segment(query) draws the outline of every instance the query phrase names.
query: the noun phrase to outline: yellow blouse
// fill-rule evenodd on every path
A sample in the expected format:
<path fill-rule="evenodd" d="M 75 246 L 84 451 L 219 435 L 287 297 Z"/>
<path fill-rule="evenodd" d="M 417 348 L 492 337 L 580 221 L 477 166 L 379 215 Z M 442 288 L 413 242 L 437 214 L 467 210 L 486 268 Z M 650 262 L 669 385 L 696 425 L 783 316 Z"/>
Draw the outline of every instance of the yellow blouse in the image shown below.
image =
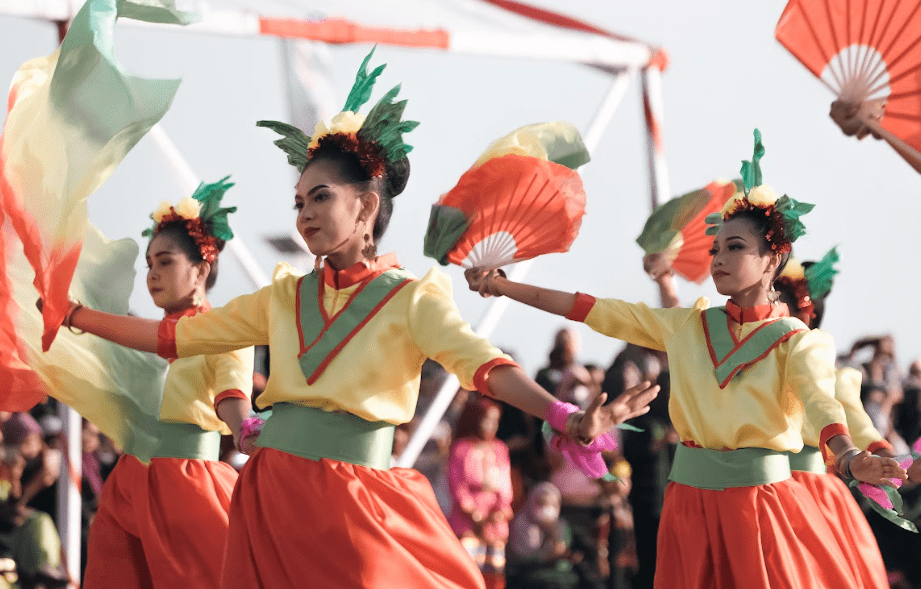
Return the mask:
<path fill-rule="evenodd" d="M 798 332 L 772 349 L 764 358 L 746 368 L 721 389 L 717 381 L 702 323 L 702 313 L 709 305 L 707 298 L 699 298 L 692 308 L 653 309 L 641 303 L 633 304 L 611 299 L 596 299 L 580 294 L 570 318 L 582 320 L 595 331 L 638 345 L 668 353 L 671 381 L 669 410 L 672 421 L 683 442 L 692 442 L 709 449 L 731 449 L 755 447 L 798 452 L 803 446 L 801 432 L 805 416 L 818 432 L 830 424 L 845 423 L 844 410 L 835 398 L 834 343 L 829 335 L 818 330 Z M 748 321 L 738 326 L 737 336 L 742 339 L 765 321 Z"/>
<path fill-rule="evenodd" d="M 179 357 L 220 353 L 252 345 L 268 344 L 270 348 L 270 375 L 265 390 L 256 401 L 261 408 L 280 401 L 351 413 L 369 421 L 385 421 L 395 424 L 406 423 L 412 418 L 417 400 L 421 366 L 426 358 L 433 359 L 458 376 L 463 388 L 485 390 L 485 378 L 489 369 L 500 364 L 514 364 L 509 357 L 475 334 L 461 317 L 452 297 L 450 279 L 438 269 L 431 269 L 422 280 L 414 280 L 389 299 L 336 355 L 314 383 L 308 385 L 297 356 L 301 348 L 296 312 L 296 291 L 300 275 L 285 263 L 275 269 L 272 284 L 252 294 L 237 297 L 224 306 L 194 317 L 181 318 L 175 325 L 175 352 Z M 327 267 L 324 272 L 325 285 L 323 303 L 328 317 L 341 310 L 362 281 L 337 283 L 336 273 Z M 170 356 L 172 352 L 168 324 L 161 328 L 161 355 Z M 395 265 L 395 256 L 379 257 L 381 266 Z M 338 274 L 354 273 L 354 268 Z"/>
<path fill-rule="evenodd" d="M 862 376 L 858 370 L 847 367 L 837 371 L 836 376 L 835 397 L 843 406 L 846 417 L 847 426 L 855 446 L 861 449 L 868 449 L 872 451 L 878 446 L 891 447 L 874 426 L 871 419 L 864 409 L 860 396 L 860 391 Z M 814 446 L 819 446 L 819 433 L 806 421 L 803 430 L 804 443 Z"/>

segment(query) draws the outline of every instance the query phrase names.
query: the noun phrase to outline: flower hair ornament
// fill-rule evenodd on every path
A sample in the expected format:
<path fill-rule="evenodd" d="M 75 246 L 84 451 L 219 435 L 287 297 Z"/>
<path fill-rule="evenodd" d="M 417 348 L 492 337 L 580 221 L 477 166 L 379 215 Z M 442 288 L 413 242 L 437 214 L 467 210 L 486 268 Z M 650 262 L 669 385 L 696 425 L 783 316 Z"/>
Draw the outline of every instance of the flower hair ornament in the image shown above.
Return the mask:
<path fill-rule="evenodd" d="M 273 142 L 288 155 L 288 162 L 302 172 L 310 160 L 318 150 L 332 149 L 356 154 L 363 169 L 372 177 L 383 177 L 387 165 L 405 159 L 413 147 L 404 143 L 402 135 L 413 130 L 419 122 L 401 120 L 406 104 L 406 100 L 394 102 L 401 85 L 393 86 L 371 109 L 366 116 L 357 112 L 369 100 L 376 80 L 387 64 L 378 65 L 369 75 L 367 67 L 374 52 L 373 48 L 362 62 L 342 111 L 328 123 L 318 122 L 311 137 L 290 124 L 274 121 L 259 120 L 256 126 L 267 127 L 284 137 Z"/>
<path fill-rule="evenodd" d="M 806 267 L 796 259 L 791 257 L 784 269 L 775 282 L 783 284 L 795 295 L 797 308 L 814 316 L 814 303 L 823 299 L 831 292 L 834 276 L 839 273 L 835 266 L 840 259 L 836 246 L 825 254 L 821 260 Z"/>
<path fill-rule="evenodd" d="M 743 161 L 741 171 L 744 192 L 738 192 L 728 201 L 720 213 L 714 213 L 708 216 L 705 221 L 709 226 L 706 230 L 706 234 L 715 235 L 723 223 L 747 211 L 759 211 L 769 218 L 769 227 L 766 238 L 771 248 L 775 253 L 786 254 L 792 250 L 792 243 L 806 232 L 805 227 L 799 218 L 813 209 L 815 205 L 799 202 L 785 195 L 779 198 L 770 186 L 763 184 L 760 163 L 765 151 L 760 130 L 754 129 L 754 153 L 751 161 Z"/>
<path fill-rule="evenodd" d="M 193 194 L 172 205 L 167 201 L 162 201 L 158 209 L 149 216 L 154 222 L 154 226 L 143 231 L 142 236 L 151 238 L 169 224 L 182 224 L 194 240 L 199 249 L 203 259 L 212 264 L 218 255 L 217 239 L 228 241 L 234 237 L 227 220 L 227 214 L 237 211 L 237 207 L 221 207 L 220 202 L 227 190 L 235 185 L 227 177 L 211 184 L 201 183 Z"/>

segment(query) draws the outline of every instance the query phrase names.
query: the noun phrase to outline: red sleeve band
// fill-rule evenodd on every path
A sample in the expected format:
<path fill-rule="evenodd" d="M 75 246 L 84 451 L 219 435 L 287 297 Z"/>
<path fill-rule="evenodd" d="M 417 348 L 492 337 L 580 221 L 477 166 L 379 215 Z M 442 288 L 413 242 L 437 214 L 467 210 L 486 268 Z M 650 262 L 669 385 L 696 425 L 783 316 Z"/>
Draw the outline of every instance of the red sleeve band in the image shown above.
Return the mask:
<path fill-rule="evenodd" d="M 822 453 L 823 459 L 826 465 L 833 464 L 834 457 L 831 457 L 832 463 L 829 462 L 827 443 L 829 439 L 837 435 L 850 435 L 847 427 L 843 424 L 837 423 L 832 423 L 823 428 L 820 434 L 820 442 L 819 446 Z"/>
<path fill-rule="evenodd" d="M 576 300 L 571 310 L 566 314 L 565 318 L 575 321 L 584 322 L 587 316 L 593 307 L 596 301 L 595 297 L 581 293 L 576 293 Z"/>
<path fill-rule="evenodd" d="M 894 448 L 891 443 L 885 440 L 879 440 L 872 443 L 867 447 L 867 451 L 871 453 L 875 453 L 881 449 L 886 449 L 894 453 Z"/>
<path fill-rule="evenodd" d="M 157 351 L 158 355 L 166 359 L 176 359 L 178 356 L 175 338 L 176 325 L 178 320 L 165 318 L 159 323 L 158 334 Z"/>
<path fill-rule="evenodd" d="M 474 376 L 474 387 L 481 393 L 488 396 L 493 397 L 489 390 L 487 382 L 489 373 L 493 368 L 504 365 L 513 366 L 519 366 L 517 363 L 506 358 L 498 357 L 480 366 Z"/>
<path fill-rule="evenodd" d="M 215 397 L 214 404 L 215 410 L 217 410 L 217 405 L 222 401 L 229 398 L 236 398 L 243 399 L 248 401 L 249 397 L 242 391 L 238 389 L 229 389 L 220 393 Z"/>

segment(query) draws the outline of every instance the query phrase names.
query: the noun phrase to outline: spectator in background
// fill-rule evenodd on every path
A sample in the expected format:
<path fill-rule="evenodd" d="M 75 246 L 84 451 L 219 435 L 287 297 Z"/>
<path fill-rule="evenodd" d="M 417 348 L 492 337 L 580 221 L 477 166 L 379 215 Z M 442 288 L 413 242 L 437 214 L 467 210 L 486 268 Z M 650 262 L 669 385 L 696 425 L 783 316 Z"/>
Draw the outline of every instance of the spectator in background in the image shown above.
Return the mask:
<path fill-rule="evenodd" d="M 81 579 L 86 566 L 87 548 L 87 540 L 90 526 L 97 510 L 99 497 L 104 483 L 99 459 L 97 452 L 101 446 L 100 439 L 100 432 L 97 426 L 85 419 L 82 419 L 81 441 L 82 445 L 82 477 L 81 500 L 82 507 L 81 520 L 82 533 L 81 538 Z"/>
<path fill-rule="evenodd" d="M 632 580 L 638 571 L 638 562 L 635 538 L 635 525 L 632 511 L 628 498 L 632 487 L 631 478 L 632 471 L 628 462 L 621 457 L 611 454 L 606 460 L 610 474 L 619 480 L 601 480 L 606 513 L 605 536 L 607 543 L 604 550 L 599 551 L 599 562 L 607 565 L 608 570 L 603 572 L 602 576 L 607 578 L 606 589 L 629 589 L 633 587 Z"/>
<path fill-rule="evenodd" d="M 517 514 L 512 522 L 510 539 L 507 552 L 508 558 L 507 589 L 575 589 L 579 578 L 573 569 L 569 547 L 571 541 L 571 532 L 565 520 L 560 517 L 561 494 L 553 484 L 545 482 L 535 486 L 528 495 L 525 505 Z"/>
<path fill-rule="evenodd" d="M 555 394 L 562 380 L 564 370 L 570 367 L 575 363 L 579 348 L 578 334 L 572 329 L 564 328 L 557 331 L 554 340 L 554 345 L 550 352 L 548 365 L 538 371 L 535 381 L 552 394 Z"/>
<path fill-rule="evenodd" d="M 485 576 L 487 589 L 500 589 L 504 587 L 505 547 L 509 537 L 508 523 L 512 516 L 512 494 L 508 448 L 495 437 L 501 413 L 501 406 L 489 399 L 480 397 L 468 403 L 459 419 L 449 458 L 449 485 L 452 498 L 452 508 L 448 521 L 464 547 L 473 558 Z"/>
<path fill-rule="evenodd" d="M 650 404 L 650 411 L 631 422 L 643 431 L 623 430 L 622 435 L 624 456 L 632 468 L 632 487 L 628 496 L 633 512 L 639 569 L 633 583 L 634 589 L 652 589 L 656 565 L 658 529 L 672 460 L 679 438 L 669 419 L 668 408 L 670 393 L 670 375 L 668 371 L 663 371 L 656 382 L 661 388 L 659 395 Z"/>
<path fill-rule="evenodd" d="M 67 587 L 69 578 L 62 564 L 60 539 L 53 521 L 48 514 L 28 507 L 28 503 L 39 491 L 53 483 L 60 474 L 61 457 L 58 451 L 47 448 L 43 442 L 41 426 L 27 413 L 15 413 L 2 424 L 4 459 L 0 467 L 0 544 L 12 557 L 15 562 L 23 589 Z M 34 471 L 34 475 L 28 478 L 23 475 L 28 470 Z"/>

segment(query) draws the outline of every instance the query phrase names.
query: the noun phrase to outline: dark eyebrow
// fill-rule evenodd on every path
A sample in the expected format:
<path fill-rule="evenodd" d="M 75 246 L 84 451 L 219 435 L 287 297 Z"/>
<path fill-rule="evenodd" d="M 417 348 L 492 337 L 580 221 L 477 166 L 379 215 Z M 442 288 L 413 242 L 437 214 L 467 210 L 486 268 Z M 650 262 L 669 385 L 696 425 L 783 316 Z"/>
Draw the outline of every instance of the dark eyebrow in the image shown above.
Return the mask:
<path fill-rule="evenodd" d="M 156 258 L 160 257 L 164 255 L 168 255 L 171 256 L 175 254 L 171 251 L 166 250 L 168 251 L 162 251 L 155 253 L 153 257 Z"/>
<path fill-rule="evenodd" d="M 309 196 L 318 190 L 322 188 L 328 188 L 328 186 L 326 185 L 318 185 L 311 189 L 307 194 L 307 196 Z"/>
<path fill-rule="evenodd" d="M 739 240 L 743 242 L 745 242 L 745 241 L 744 237 L 740 236 L 730 236 L 726 238 L 727 243 L 729 240 Z"/>

